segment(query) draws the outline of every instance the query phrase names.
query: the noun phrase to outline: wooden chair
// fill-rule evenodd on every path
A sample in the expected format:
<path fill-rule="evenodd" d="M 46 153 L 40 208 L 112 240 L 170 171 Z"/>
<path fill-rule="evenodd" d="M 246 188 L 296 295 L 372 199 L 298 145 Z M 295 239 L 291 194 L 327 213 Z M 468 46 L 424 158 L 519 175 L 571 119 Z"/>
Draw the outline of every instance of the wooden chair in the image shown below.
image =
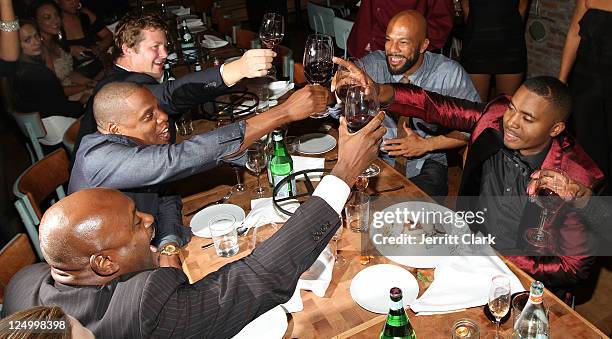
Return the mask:
<path fill-rule="evenodd" d="M 258 33 L 249 30 L 238 28 L 236 28 L 236 47 L 243 49 L 251 49 L 251 42 L 258 39 Z"/>
<path fill-rule="evenodd" d="M 310 28 L 316 32 L 326 34 L 334 37 L 334 28 L 333 19 L 335 16 L 333 9 L 315 4 L 309 1 L 307 4 L 307 9 Z"/>
<path fill-rule="evenodd" d="M 48 134 L 38 112 L 23 113 L 13 112 L 11 114 L 17 123 L 21 131 L 30 142 L 27 146 L 29 152 L 33 163 L 42 159 L 44 155 L 42 149 L 39 139 L 44 137 Z"/>
<path fill-rule="evenodd" d="M 338 17 L 333 17 L 334 31 L 336 44 L 340 49 L 344 50 L 344 58 L 346 58 L 348 54 L 346 45 L 348 37 L 352 29 L 354 23 L 351 21 L 343 19 Z"/>
<path fill-rule="evenodd" d="M 4 289 L 10 280 L 18 271 L 27 266 L 35 263 L 37 260 L 36 256 L 33 251 L 27 236 L 23 233 L 21 233 L 16 235 L 13 239 L 0 250 L 0 304 L 3 303 Z"/>
<path fill-rule="evenodd" d="M 69 179 L 69 161 L 65 149 L 58 149 L 34 164 L 24 171 L 16 180 L 13 187 L 13 192 L 18 199 L 15 203 L 15 206 L 20 215 L 25 227 L 38 255 L 42 260 L 42 256 L 38 241 L 38 226 L 45 210 L 41 207 L 41 203 L 46 202 L 55 190 L 58 199 L 65 197 L 65 193 L 61 185 L 67 183 Z"/>
<path fill-rule="evenodd" d="M 77 136 L 80 126 L 81 118 L 79 118 L 68 128 L 64 134 L 63 139 L 62 141 L 67 150 L 71 153 L 73 153 L 76 140 Z"/>

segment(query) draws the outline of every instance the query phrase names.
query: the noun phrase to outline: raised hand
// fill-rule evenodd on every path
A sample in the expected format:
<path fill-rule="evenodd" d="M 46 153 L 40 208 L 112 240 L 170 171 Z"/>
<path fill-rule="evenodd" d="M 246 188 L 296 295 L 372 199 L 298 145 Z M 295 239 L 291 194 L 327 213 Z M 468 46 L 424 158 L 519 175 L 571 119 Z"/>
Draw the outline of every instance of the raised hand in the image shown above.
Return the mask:
<path fill-rule="evenodd" d="M 268 49 L 251 49 L 244 53 L 240 59 L 229 63 L 224 66 L 222 76 L 225 83 L 230 86 L 244 78 L 251 78 L 264 76 L 267 74 L 267 70 L 271 68 L 273 59 L 276 55 L 276 53 Z"/>
<path fill-rule="evenodd" d="M 377 116 L 372 119 L 368 124 L 356 133 L 349 133 L 346 120 L 342 116 L 340 120 L 338 150 L 338 161 L 331 174 L 345 181 L 351 188 L 360 174 L 377 158 L 379 147 L 383 137 L 386 132 L 386 128 L 382 124 L 385 115 L 384 112 L 380 112 Z"/>
<path fill-rule="evenodd" d="M 287 111 L 289 119 L 292 121 L 302 120 L 308 117 L 314 113 L 325 111 L 330 95 L 331 95 L 328 89 L 323 86 L 319 86 L 309 85 L 295 92 L 281 105 L 282 109 Z"/>
<path fill-rule="evenodd" d="M 431 152 L 432 148 L 428 139 L 422 137 L 415 132 L 405 123 L 402 126 L 406 134 L 403 138 L 390 139 L 385 141 L 384 144 L 383 150 L 388 151 L 389 156 L 420 157 L 426 153 Z"/>
<path fill-rule="evenodd" d="M 545 187 L 551 190 L 567 201 L 572 201 L 575 206 L 579 208 L 583 208 L 586 205 L 592 194 L 591 190 L 580 183 L 572 179 L 564 173 L 560 171 L 551 169 L 543 169 L 535 172 L 531 175 L 532 179 L 527 188 L 527 194 L 531 196 L 536 195 L 539 188 Z"/>

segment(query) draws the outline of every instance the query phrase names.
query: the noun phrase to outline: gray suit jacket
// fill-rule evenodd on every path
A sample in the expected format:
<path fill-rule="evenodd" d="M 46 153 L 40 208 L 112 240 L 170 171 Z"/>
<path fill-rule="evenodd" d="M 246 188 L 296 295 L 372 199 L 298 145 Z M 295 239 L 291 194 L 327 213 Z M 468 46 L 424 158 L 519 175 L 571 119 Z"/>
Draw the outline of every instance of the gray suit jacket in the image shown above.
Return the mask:
<path fill-rule="evenodd" d="M 157 145 L 142 145 L 125 136 L 96 133 L 85 135 L 76 154 L 68 188 L 68 193 L 91 187 L 106 187 L 122 190 L 134 200 L 137 208 L 142 211 L 153 215 L 156 219 L 156 236 L 153 243 L 158 246 L 171 242 L 176 242 L 181 246 L 188 242 L 190 237 L 189 229 L 183 226 L 181 215 L 182 204 L 180 197 L 167 189 L 165 183 L 192 175 L 216 166 L 226 157 L 238 151 L 244 136 L 245 122 L 241 122 L 225 126 L 204 134 L 195 135 L 190 139 L 179 144 Z"/>
<path fill-rule="evenodd" d="M 38 305 L 57 304 L 93 331 L 97 338 L 230 338 L 256 317 L 276 306 L 289 300 L 293 293 L 301 274 L 311 266 L 334 234 L 340 224 L 338 214 L 321 198 L 313 197 L 303 204 L 276 234 L 256 248 L 251 255 L 225 266 L 194 284 L 190 284 L 182 271 L 172 268 L 162 268 L 140 272 L 118 278 L 105 286 L 67 286 L 54 282 L 47 264 L 38 264 L 25 268 L 14 277 L 6 288 L 2 317 Z"/>

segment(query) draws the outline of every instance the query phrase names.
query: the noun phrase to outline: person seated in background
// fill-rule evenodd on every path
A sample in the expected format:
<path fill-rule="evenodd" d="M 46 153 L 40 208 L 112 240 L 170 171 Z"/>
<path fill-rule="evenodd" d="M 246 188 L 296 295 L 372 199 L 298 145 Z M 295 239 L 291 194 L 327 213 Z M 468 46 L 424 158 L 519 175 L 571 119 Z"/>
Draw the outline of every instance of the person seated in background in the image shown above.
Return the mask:
<path fill-rule="evenodd" d="M 48 54 L 46 57 L 47 64 L 52 70 L 57 63 L 67 64 L 76 61 L 77 63 L 75 70 L 87 78 L 97 80 L 102 76 L 102 65 L 100 61 L 97 57 L 83 56 L 76 57 L 72 55 L 74 59 L 69 61 L 67 56 L 70 55 L 70 49 L 65 45 L 62 31 L 62 22 L 61 11 L 56 2 L 49 0 L 43 0 L 35 4 L 33 11 L 37 23 L 39 27 L 43 43 Z"/>
<path fill-rule="evenodd" d="M 588 277 L 595 261 L 593 254 L 595 243 L 588 233 L 584 224 L 575 211 L 561 209 L 545 227 L 552 234 L 553 240 L 543 252 L 550 256 L 530 256 L 533 252 L 524 239 L 526 229 L 539 224 L 539 211 L 536 204 L 528 204 L 527 189 L 531 173 L 539 169 L 559 168 L 567 173 L 570 177 L 588 187 L 592 187 L 603 180 L 602 172 L 565 130 L 565 123 L 571 111 L 571 96 L 566 85 L 552 77 L 543 76 L 529 79 L 524 82 L 513 97 L 501 96 L 487 103 L 478 103 L 454 98 L 427 91 L 410 84 L 378 84 L 381 103 L 389 103 L 389 110 L 408 116 L 414 116 L 446 127 L 472 132 L 459 191 L 460 199 L 457 206 L 460 210 L 485 211 L 485 223 L 471 226 L 472 230 L 496 236 L 495 248 L 502 254 L 511 254 L 508 259 L 538 280 L 543 281 L 545 285 L 567 302 L 570 298 L 572 289 Z M 374 85 L 371 79 L 353 63 L 334 57 L 334 61 L 349 68 L 354 81 L 364 84 Z M 339 84 L 334 82 L 332 90 Z"/>
<path fill-rule="evenodd" d="M 407 10 L 399 13 L 392 17 L 387 27 L 384 50 L 373 51 L 359 60 L 363 70 L 377 83 L 411 83 L 427 90 L 454 97 L 479 102 L 480 99 L 468 75 L 458 63 L 442 55 L 426 51 L 430 41 L 426 38 L 427 24 L 422 14 L 414 10 Z M 388 130 L 385 143 L 388 153 L 382 157 L 393 165 L 395 157 L 407 157 L 405 173 L 410 180 L 430 196 L 443 198 L 448 192 L 448 170 L 445 150 L 455 149 L 465 146 L 469 137 L 457 131 L 445 130 L 439 126 L 427 123 L 417 118 L 410 119 L 410 126 L 402 124 L 400 132 L 394 119 L 389 114 L 385 120 L 385 126 Z"/>
<path fill-rule="evenodd" d="M 384 49 L 385 43 L 385 32 L 391 17 L 404 10 L 416 10 L 425 16 L 428 25 L 427 36 L 431 40 L 427 50 L 438 51 L 445 45 L 447 38 L 453 27 L 454 11 L 450 1 L 411 0 L 362 0 L 351 31 L 347 40 L 347 47 L 350 56 L 361 58 L 370 52 Z"/>
<path fill-rule="evenodd" d="M 190 232 L 182 223 L 182 199 L 165 184 L 211 168 L 224 161 L 237 160 L 232 158 L 243 152 L 254 142 L 280 125 L 304 119 L 315 112 L 325 109 L 329 95 L 328 90 L 321 86 L 307 86 L 295 92 L 283 103 L 249 119 L 218 128 L 208 133 L 200 134 L 178 144 L 170 143 L 168 116 L 148 89 L 142 85 L 129 82 L 117 82 L 108 84 L 97 93 L 94 102 L 94 113 L 98 127 L 98 132 L 84 137 L 76 154 L 68 188 L 69 193 L 92 187 L 107 187 L 124 190 L 131 193 L 139 209 L 154 215 L 159 229 L 153 245 L 163 248 L 182 247 L 190 240 Z M 178 256 L 164 257 L 178 266 Z"/>
<path fill-rule="evenodd" d="M 87 189 L 71 194 L 50 207 L 43 216 L 40 225 L 40 246 L 46 262 L 27 267 L 15 275 L 6 288 L 2 316 L 41 304 L 57 304 L 101 338 L 166 338 L 170 337 L 229 338 L 238 333 L 246 324 L 277 305 L 287 302 L 293 294 L 301 274 L 311 266 L 341 225 L 340 214 L 358 175 L 375 159 L 385 129 L 380 125 L 384 117 L 381 113 L 359 132 L 349 134 L 345 120 L 341 119 L 338 147 L 338 161 L 330 175 L 324 176 L 312 195 L 275 234 L 255 248 L 250 255 L 228 264 L 191 285 L 181 269 L 160 267 L 159 253 L 148 245 L 154 236 L 153 217 L 138 210 L 130 199 L 120 192 L 105 188 Z"/>
<path fill-rule="evenodd" d="M 19 39 L 22 52 L 19 61 L 13 84 L 15 93 L 16 109 L 21 112 L 39 112 L 42 119 L 53 116 L 65 116 L 75 118 L 80 117 L 84 111 L 84 104 L 87 98 L 81 102 L 71 101 L 66 97 L 62 85 L 57 77 L 45 64 L 42 57 L 43 49 L 39 33 L 35 24 L 28 21 L 22 21 L 19 31 Z"/>
<path fill-rule="evenodd" d="M 63 33 L 63 43 L 70 48 L 71 54 L 78 60 L 82 60 L 84 55 L 94 56 L 98 57 L 102 60 L 109 59 L 107 51 L 113 44 L 113 35 L 111 31 L 107 29 L 103 21 L 98 19 L 94 13 L 87 8 L 82 6 L 79 0 L 58 0 L 57 3 L 62 11 Z"/>
<path fill-rule="evenodd" d="M 20 311 L 10 315 L 0 320 L 0 337 L 5 338 L 34 339 L 95 339 L 94 334 L 73 317 L 63 311 L 61 307 L 55 306 L 38 306 Z M 28 322 L 32 322 L 40 324 L 43 323 L 53 326 L 54 331 L 41 331 L 41 329 L 28 326 Z M 16 326 L 16 324 L 24 324 L 24 326 Z"/>
<path fill-rule="evenodd" d="M 105 78 L 101 80 L 93 91 L 93 95 L 106 84 L 112 82 L 134 82 L 144 84 L 154 95 L 162 109 L 171 116 L 186 112 L 197 105 L 211 100 L 242 79 L 262 76 L 266 74 L 265 68 L 266 64 L 271 64 L 273 58 L 276 54 L 270 50 L 249 50 L 238 60 L 216 67 L 206 69 L 201 72 L 195 72 L 184 76 L 174 81 L 158 82 L 163 77 L 163 66 L 167 58 L 166 37 L 167 26 L 160 16 L 150 12 L 133 11 L 124 16 L 117 25 L 113 50 L 114 63 Z M 93 100 L 89 100 L 76 140 L 73 154 L 77 153 L 82 138 L 86 135 L 97 132 L 97 126 L 93 112 Z M 175 133 L 174 124 L 170 123 L 171 136 Z"/>

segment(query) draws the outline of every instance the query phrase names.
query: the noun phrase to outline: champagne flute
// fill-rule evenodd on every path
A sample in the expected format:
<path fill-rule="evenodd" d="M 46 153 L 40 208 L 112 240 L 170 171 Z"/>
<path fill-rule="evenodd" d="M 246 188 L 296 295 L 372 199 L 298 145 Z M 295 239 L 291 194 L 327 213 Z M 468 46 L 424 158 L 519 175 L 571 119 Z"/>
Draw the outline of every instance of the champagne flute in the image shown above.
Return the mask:
<path fill-rule="evenodd" d="M 284 36 L 285 29 L 285 25 L 284 18 L 280 13 L 269 12 L 265 13 L 263 18 L 259 33 L 260 40 L 265 47 L 273 50 L 276 45 L 280 44 Z M 276 70 L 274 66 L 268 70 L 268 76 L 272 77 L 276 77 Z"/>
<path fill-rule="evenodd" d="M 495 318 L 496 322 L 496 338 L 499 338 L 499 330 L 501 319 L 508 313 L 510 306 L 511 294 L 510 285 L 510 281 L 508 277 L 504 275 L 497 275 L 492 278 L 488 302 L 488 306 L 491 313 Z"/>
<path fill-rule="evenodd" d="M 564 203 L 563 198 L 558 195 L 553 189 L 559 187 L 564 187 L 568 180 L 566 173 L 558 169 L 556 170 L 563 174 L 558 180 L 562 180 L 566 183 L 556 182 L 551 183 L 552 189 L 545 186 L 539 186 L 534 196 L 533 195 L 528 198 L 533 203 L 535 203 L 542 208 L 539 225 L 537 228 L 529 228 L 525 231 L 524 236 L 525 240 L 531 245 L 540 249 L 549 247 L 552 239 L 551 233 L 543 229 L 547 223 L 548 224 L 550 216 L 551 216 L 558 212 Z"/>
<path fill-rule="evenodd" d="M 260 179 L 260 175 L 262 170 L 266 167 L 267 163 L 267 156 L 264 150 L 264 146 L 261 142 L 256 142 L 247 150 L 246 155 L 247 156 L 246 165 L 247 169 L 248 169 L 257 175 L 257 187 L 254 191 L 257 198 L 261 198 L 267 190 L 261 186 Z"/>
<path fill-rule="evenodd" d="M 308 36 L 306 43 L 303 60 L 305 78 L 310 84 L 317 85 L 322 85 L 330 81 L 333 74 L 334 65 L 332 61 L 333 53 L 333 43 L 332 39 L 329 35 L 321 34 L 312 34 Z M 312 118 L 321 118 L 326 117 L 329 113 L 326 111 L 311 115 Z"/>
<path fill-rule="evenodd" d="M 372 118 L 378 114 L 379 107 L 378 96 L 375 86 L 371 88 L 368 95 L 362 86 L 353 86 L 348 88 L 345 101 L 345 116 L 348 126 L 349 132 L 354 133 L 358 131 L 369 123 Z M 375 176 L 380 173 L 380 169 L 376 164 L 372 164 L 359 176 L 368 178 Z"/>

